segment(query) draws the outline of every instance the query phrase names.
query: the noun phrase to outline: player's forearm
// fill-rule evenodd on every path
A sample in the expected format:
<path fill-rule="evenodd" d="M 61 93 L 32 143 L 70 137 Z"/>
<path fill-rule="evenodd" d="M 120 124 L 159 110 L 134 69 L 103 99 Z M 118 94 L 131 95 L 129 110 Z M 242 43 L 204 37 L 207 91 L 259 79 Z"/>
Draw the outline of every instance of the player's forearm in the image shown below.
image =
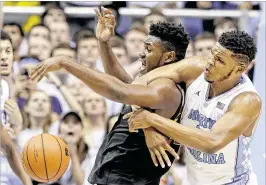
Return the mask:
<path fill-rule="evenodd" d="M 112 50 L 112 49 L 108 43 L 109 42 L 100 42 L 99 40 L 98 44 L 101 57 L 104 68 L 104 69 L 106 73 L 116 77 L 122 81 L 126 83 L 131 83 L 133 80 L 130 75 L 126 72 L 122 65 L 118 62 L 116 57 Z"/>
<path fill-rule="evenodd" d="M 30 178 L 26 173 L 22 165 L 21 159 L 21 155 L 19 153 L 16 149 L 13 143 L 11 144 L 10 144 L 6 152 L 7 152 L 7 158 L 11 168 L 13 168 L 12 169 L 20 179 L 23 183 L 25 185 L 32 185 L 32 182 Z"/>
<path fill-rule="evenodd" d="M 71 59 L 66 57 L 62 57 L 61 59 L 60 57 L 62 67 L 66 69 L 67 71 L 81 80 L 87 85 L 94 91 L 99 94 L 113 101 L 124 103 L 125 96 L 126 98 L 127 96 L 129 91 L 126 84 L 122 82 L 118 79 L 114 77 L 109 75 L 92 69 L 87 67 L 85 67 L 77 63 Z"/>
<path fill-rule="evenodd" d="M 162 117 L 155 114 L 153 114 L 150 121 L 153 127 L 154 127 L 161 132 L 174 140 L 185 146 L 200 150 L 200 151 L 208 153 L 212 153 L 215 152 L 216 148 L 217 138 L 210 132 L 205 131 L 190 127 L 182 125 L 171 120 Z"/>

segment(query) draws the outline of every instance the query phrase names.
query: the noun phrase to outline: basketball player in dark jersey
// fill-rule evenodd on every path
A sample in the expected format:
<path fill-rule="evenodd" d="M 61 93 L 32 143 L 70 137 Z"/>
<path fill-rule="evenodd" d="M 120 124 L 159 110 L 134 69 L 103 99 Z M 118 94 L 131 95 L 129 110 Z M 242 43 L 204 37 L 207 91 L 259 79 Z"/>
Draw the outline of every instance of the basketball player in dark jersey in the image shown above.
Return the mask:
<path fill-rule="evenodd" d="M 127 120 L 123 119 L 124 115 L 132 111 L 132 107 L 127 105 L 138 105 L 167 118 L 176 119 L 181 111 L 184 100 L 184 92 L 179 85 L 168 79 L 161 79 L 150 84 L 137 80 L 133 81 L 122 68 L 116 60 L 113 53 L 107 42 L 112 34 L 103 35 L 106 33 L 112 33 L 114 24 L 109 24 L 109 20 L 114 21 L 114 18 L 108 10 L 104 9 L 104 17 L 97 11 L 98 16 L 97 35 L 99 42 L 101 56 L 105 66 L 105 70 L 112 65 L 117 67 L 117 74 L 118 78 L 82 66 L 68 57 L 56 57 L 45 60 L 36 66 L 31 75 L 32 80 L 39 80 L 48 72 L 58 70 L 63 68 L 86 83 L 91 89 L 111 100 L 126 104 L 112 130 L 105 138 L 98 152 L 95 163 L 89 178 L 89 182 L 93 184 L 138 185 L 154 185 L 158 184 L 162 175 L 168 171 L 179 149 L 179 145 L 175 145 L 169 138 L 161 140 L 163 143 L 160 147 L 148 148 L 145 141 L 152 139 L 156 140 L 156 137 L 162 137 L 162 135 L 152 130 L 142 130 L 137 133 L 129 133 Z M 140 73 L 144 74 L 158 67 L 184 59 L 189 40 L 188 35 L 184 32 L 184 28 L 180 25 L 177 26 L 169 23 L 159 23 L 151 25 L 149 34 L 144 42 L 145 51 L 141 54 L 139 59 L 142 63 Z M 158 166 L 157 159 L 162 167 L 156 167 L 153 162 Z M 165 165 L 163 159 L 165 160 L 168 166 Z"/>

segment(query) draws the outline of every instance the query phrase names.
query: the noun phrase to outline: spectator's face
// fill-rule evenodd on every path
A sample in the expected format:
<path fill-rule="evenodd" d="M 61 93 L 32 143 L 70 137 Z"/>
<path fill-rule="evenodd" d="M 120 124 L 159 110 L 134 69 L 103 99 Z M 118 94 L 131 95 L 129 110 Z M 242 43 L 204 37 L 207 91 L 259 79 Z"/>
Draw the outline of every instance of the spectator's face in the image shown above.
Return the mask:
<path fill-rule="evenodd" d="M 76 52 L 74 50 L 66 48 L 57 48 L 59 49 L 55 49 L 53 52 L 53 57 L 56 56 L 66 56 L 71 58 L 74 59 L 76 58 Z"/>
<path fill-rule="evenodd" d="M 143 47 L 143 42 L 145 39 L 147 35 L 144 33 L 137 31 L 133 30 L 128 32 L 125 38 L 125 42 L 127 49 L 129 52 L 129 56 L 131 59 L 131 63 L 132 61 L 132 60 L 136 60 L 141 52 L 142 52 Z"/>
<path fill-rule="evenodd" d="M 47 14 L 44 18 L 44 25 L 49 26 L 51 24 L 61 22 L 65 22 L 66 20 L 66 18 L 63 11 L 60 9 L 50 9 Z"/>
<path fill-rule="evenodd" d="M 72 79 L 71 80 L 67 86 L 73 96 L 76 97 L 76 98 L 80 105 L 83 105 L 84 98 L 86 95 L 88 91 L 88 88 L 81 80 L 74 78 Z"/>
<path fill-rule="evenodd" d="M 193 44 L 190 42 L 187 48 L 185 57 L 188 58 L 186 57 L 190 57 L 194 56 L 194 51 Z"/>
<path fill-rule="evenodd" d="M 237 29 L 232 21 L 228 21 L 224 23 L 216 26 L 215 31 L 215 37 L 218 38 L 225 32 L 227 32 L 237 30 Z"/>
<path fill-rule="evenodd" d="M 49 40 L 49 35 L 50 33 L 48 29 L 47 28 L 42 26 L 40 26 L 32 28 L 31 32 L 30 30 L 29 40 L 37 38 L 40 38 Z"/>
<path fill-rule="evenodd" d="M 200 39 L 202 40 L 195 41 L 194 45 L 195 49 L 195 55 L 198 56 L 203 56 L 208 57 L 210 54 L 211 50 L 214 46 L 216 42 L 214 39 Z"/>
<path fill-rule="evenodd" d="M 69 44 L 70 40 L 70 33 L 69 26 L 67 22 L 54 22 L 49 25 L 49 27 L 51 31 L 51 39 L 53 47 L 55 47 L 59 45 L 60 44 Z"/>
<path fill-rule="evenodd" d="M 23 38 L 18 27 L 16 26 L 14 26 L 8 25 L 4 27 L 3 30 L 4 31 L 11 37 L 13 47 L 15 51 L 19 48 L 20 45 Z"/>
<path fill-rule="evenodd" d="M 103 116 L 106 112 L 106 108 L 105 101 L 103 97 L 93 92 L 91 92 L 85 97 L 84 106 L 86 113 L 89 116 Z"/>
<path fill-rule="evenodd" d="M 148 33 L 151 24 L 155 24 L 161 22 L 166 22 L 167 20 L 164 16 L 153 14 L 155 15 L 151 15 L 145 18 L 144 23 L 145 28 Z"/>
<path fill-rule="evenodd" d="M 16 87 L 18 91 L 21 90 L 32 90 L 36 89 L 36 83 L 34 81 L 30 80 L 29 73 L 30 75 L 31 69 L 36 65 L 31 64 L 26 66 L 29 66 L 27 67 L 25 66 L 21 68 L 20 69 L 19 73 L 16 78 Z"/>
<path fill-rule="evenodd" d="M 6 76 L 10 75 L 11 69 L 12 71 L 13 59 L 13 51 L 11 43 L 9 40 L 0 40 L 0 60 L 0 75 L 2 76 Z"/>
<path fill-rule="evenodd" d="M 79 41 L 78 45 L 78 49 L 77 54 L 80 60 L 81 64 L 82 64 L 89 67 L 94 66 L 99 56 L 98 45 L 97 39 L 95 38 L 89 38 L 87 39 L 83 39 Z"/>
<path fill-rule="evenodd" d="M 44 118 L 48 116 L 51 112 L 51 104 L 50 99 L 47 94 L 46 94 L 43 92 L 36 91 L 28 98 L 30 98 L 28 102 L 25 107 L 25 111 L 31 116 L 40 118 Z"/>
<path fill-rule="evenodd" d="M 123 47 L 115 47 L 111 49 L 113 50 L 113 51 L 118 60 L 121 65 L 126 65 L 130 63 L 130 61 L 128 55 L 126 51 Z"/>
<path fill-rule="evenodd" d="M 51 56 L 51 52 L 52 48 L 51 44 L 47 39 L 37 38 L 32 38 L 29 42 L 29 55 L 38 57 L 38 59 L 42 61 L 50 57 Z"/>
<path fill-rule="evenodd" d="M 60 127 L 60 135 L 61 133 L 63 137 L 66 137 L 62 139 L 64 139 L 71 142 L 76 143 L 78 142 L 82 135 L 82 124 L 78 119 L 76 116 L 72 115 L 67 115 L 64 120 L 61 122 Z"/>

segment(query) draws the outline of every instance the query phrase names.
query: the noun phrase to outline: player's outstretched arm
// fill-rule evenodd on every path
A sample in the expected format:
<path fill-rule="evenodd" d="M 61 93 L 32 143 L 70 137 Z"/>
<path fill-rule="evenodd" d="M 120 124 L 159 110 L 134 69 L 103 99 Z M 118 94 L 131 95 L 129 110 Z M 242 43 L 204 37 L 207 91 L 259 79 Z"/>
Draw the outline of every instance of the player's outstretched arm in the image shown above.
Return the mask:
<path fill-rule="evenodd" d="M 104 69 L 106 73 L 116 77 L 122 81 L 126 83 L 131 83 L 133 80 L 131 76 L 129 75 L 118 61 L 110 46 L 108 42 L 111 37 L 115 35 L 115 31 L 114 31 L 116 23 L 115 17 L 112 13 L 112 11 L 103 7 L 101 7 L 101 8 L 103 15 L 100 13 L 98 9 L 94 9 L 95 12 L 98 18 L 98 22 L 96 28 L 96 36 L 98 40 L 98 46 Z"/>
<path fill-rule="evenodd" d="M 180 93 L 176 87 L 175 83 L 171 80 L 167 79 L 159 79 L 155 81 L 148 85 L 127 84 L 116 78 L 112 76 L 92 69 L 81 65 L 76 62 L 72 59 L 67 57 L 61 56 L 53 57 L 46 60 L 37 65 L 35 69 L 32 71 L 31 76 L 32 80 L 39 80 L 45 75 L 49 72 L 58 70 L 62 68 L 66 69 L 67 71 L 81 80 L 86 84 L 94 91 L 99 94 L 113 101 L 119 102 L 124 104 L 133 105 L 137 105 L 142 107 L 146 107 L 154 109 L 162 109 L 167 108 L 178 105 L 180 99 L 178 98 Z"/>
<path fill-rule="evenodd" d="M 188 87 L 204 70 L 207 63 L 207 58 L 195 56 L 193 57 L 186 58 L 178 62 L 160 67 L 153 70 L 141 77 L 139 78 L 141 79 L 145 79 L 149 83 L 157 79 L 162 78 L 167 78 L 172 80 L 176 83 L 185 82 L 187 86 Z"/>
<path fill-rule="evenodd" d="M 182 125 L 170 120 L 144 110 L 127 115 L 126 117 L 131 117 L 129 120 L 129 128 L 131 131 L 135 129 L 143 128 L 154 127 L 161 132 L 176 141 L 186 146 L 208 153 L 214 153 L 221 149 L 237 138 L 241 135 L 245 134 L 249 131 L 248 135 L 245 136 L 250 136 L 252 132 L 252 129 L 260 114 L 262 104 L 260 99 L 258 95 L 252 92 L 246 92 L 239 95 L 235 98 L 232 101 L 227 112 L 214 124 L 210 131 L 206 131 Z"/>
<path fill-rule="evenodd" d="M 12 169 L 20 179 L 24 185 L 32 185 L 32 181 L 31 180 L 24 170 L 24 169 L 22 165 L 21 156 L 15 147 L 15 146 L 12 141 L 7 132 L 3 126 L 1 122 L 0 124 L 1 140 L 1 148 L 6 155 L 7 158 L 10 166 Z"/>

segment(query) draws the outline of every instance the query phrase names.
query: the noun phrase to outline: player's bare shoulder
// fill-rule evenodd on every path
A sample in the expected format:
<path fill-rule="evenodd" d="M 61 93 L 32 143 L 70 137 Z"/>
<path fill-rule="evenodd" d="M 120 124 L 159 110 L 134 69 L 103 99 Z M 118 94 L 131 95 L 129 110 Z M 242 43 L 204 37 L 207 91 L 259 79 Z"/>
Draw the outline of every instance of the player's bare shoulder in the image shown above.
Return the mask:
<path fill-rule="evenodd" d="M 172 80 L 176 83 L 179 83 L 184 82 L 187 84 L 189 84 L 195 80 L 204 70 L 207 63 L 207 59 L 208 58 L 195 56 L 193 57 L 186 58 L 178 62 L 160 67 L 156 69 L 155 69 L 148 73 L 142 76 L 139 80 L 146 82 L 148 84 L 155 80 L 159 78 L 167 78 Z"/>

